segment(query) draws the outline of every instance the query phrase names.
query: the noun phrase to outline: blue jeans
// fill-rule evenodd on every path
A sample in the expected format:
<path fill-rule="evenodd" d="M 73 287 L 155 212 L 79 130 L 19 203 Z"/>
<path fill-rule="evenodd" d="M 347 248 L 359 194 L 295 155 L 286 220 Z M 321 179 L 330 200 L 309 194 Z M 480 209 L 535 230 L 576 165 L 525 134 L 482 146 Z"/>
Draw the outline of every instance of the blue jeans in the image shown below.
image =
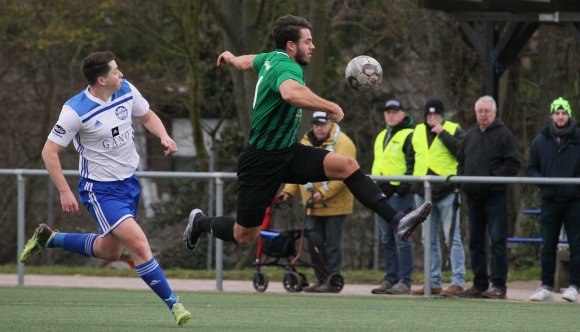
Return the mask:
<path fill-rule="evenodd" d="M 541 227 L 543 242 L 541 253 L 541 271 L 542 286 L 554 287 L 554 277 L 556 269 L 556 260 L 560 231 L 563 224 L 568 239 L 570 251 L 570 284 L 580 288 L 580 199 L 561 202 L 542 200 L 541 211 Z"/>
<path fill-rule="evenodd" d="M 468 199 L 469 232 L 470 236 L 469 245 L 471 256 L 472 271 L 474 275 L 474 287 L 481 291 L 486 291 L 489 287 L 489 280 L 487 266 L 486 239 L 486 231 L 489 232 L 491 240 L 491 281 L 492 285 L 498 288 L 506 289 L 506 281 L 508 269 L 507 244 L 507 225 L 506 196 L 505 191 L 488 197 L 475 199 Z"/>
<path fill-rule="evenodd" d="M 324 264 L 330 273 L 337 273 L 341 271 L 342 248 L 341 244 L 342 240 L 342 229 L 346 215 L 340 215 L 336 216 L 306 216 L 306 228 L 314 244 L 318 249 Z M 325 279 L 317 269 L 314 269 L 318 281 L 322 283 Z M 311 257 L 312 262 L 316 262 L 316 257 Z"/>
<path fill-rule="evenodd" d="M 390 223 L 379 217 L 379 226 L 381 233 L 381 242 L 383 246 L 384 253 L 385 269 L 386 274 L 384 280 L 394 284 L 401 279 L 407 286 L 411 287 L 411 278 L 413 270 L 413 240 L 403 240 L 397 237 Z M 403 212 L 412 207 L 413 201 L 413 194 L 407 194 L 403 196 L 391 196 L 388 201 L 396 209 Z"/>
<path fill-rule="evenodd" d="M 452 244 L 450 251 L 450 259 L 452 275 L 451 283 L 464 288 L 465 280 L 465 253 L 461 237 L 461 233 L 459 211 L 456 211 L 455 219 L 453 221 L 453 204 L 455 197 L 455 193 L 451 193 L 446 196 L 438 200 L 433 202 L 430 221 L 431 229 L 431 288 L 442 288 L 442 256 L 440 246 L 439 233 L 442 228 L 444 235 L 445 245 L 449 245 L 449 236 L 452 223 L 455 222 Z M 424 198 L 415 194 L 415 202 L 418 207 L 424 203 Z M 425 238 L 423 234 L 423 244 L 425 244 Z"/>

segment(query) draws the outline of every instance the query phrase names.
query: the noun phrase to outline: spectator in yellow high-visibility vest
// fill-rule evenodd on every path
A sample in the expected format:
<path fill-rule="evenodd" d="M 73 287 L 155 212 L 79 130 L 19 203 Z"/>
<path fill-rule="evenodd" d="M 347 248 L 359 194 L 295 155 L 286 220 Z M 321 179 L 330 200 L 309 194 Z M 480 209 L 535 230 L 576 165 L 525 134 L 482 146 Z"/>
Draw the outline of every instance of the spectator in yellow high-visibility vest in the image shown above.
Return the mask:
<path fill-rule="evenodd" d="M 374 159 L 372 169 L 372 175 L 396 176 L 401 175 L 412 175 L 414 164 L 414 153 L 412 148 L 411 139 L 415 122 L 412 116 L 406 113 L 400 101 L 392 99 L 387 101 L 380 110 L 383 114 L 385 122 L 385 128 L 376 137 L 374 147 Z M 381 241 L 383 248 L 386 274 L 381 285 L 370 292 L 374 294 L 409 294 L 411 287 L 411 279 L 413 268 L 413 242 L 409 240 L 404 240 L 396 236 L 394 230 L 384 219 L 379 217 L 379 226 L 381 233 Z M 413 207 L 413 195 L 410 191 L 410 183 L 393 181 L 379 183 L 380 187 L 388 198 L 390 204 L 403 212 Z"/>
<path fill-rule="evenodd" d="M 433 210 L 431 220 L 431 288 L 432 294 L 440 294 L 444 296 L 457 296 L 464 290 L 465 276 L 465 254 L 461 236 L 459 212 L 459 196 L 455 185 L 451 183 L 432 183 L 432 192 Z M 449 176 L 457 174 L 457 162 L 456 155 L 457 149 L 463 137 L 463 132 L 458 124 L 443 118 L 445 110 L 442 100 L 432 99 L 425 104 L 425 123 L 417 125 L 412 140 L 415 153 L 415 165 L 413 175 L 420 176 L 426 175 Z M 440 247 L 439 234 L 441 229 L 444 234 L 445 242 L 450 253 L 449 258 L 452 272 L 451 285 L 444 290 L 442 288 L 442 256 Z M 421 183 L 417 183 L 416 190 L 415 203 L 421 205 L 424 200 L 424 189 Z M 422 288 L 413 292 L 414 295 L 424 295 L 424 289 Z"/>

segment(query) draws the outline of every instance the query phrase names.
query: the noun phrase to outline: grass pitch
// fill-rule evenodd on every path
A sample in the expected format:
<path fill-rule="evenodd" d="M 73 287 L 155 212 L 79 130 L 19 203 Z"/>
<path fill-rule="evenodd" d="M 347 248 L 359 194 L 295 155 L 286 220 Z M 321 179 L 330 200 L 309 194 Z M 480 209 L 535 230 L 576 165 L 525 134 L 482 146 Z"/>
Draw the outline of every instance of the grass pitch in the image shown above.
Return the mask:
<path fill-rule="evenodd" d="M 15 288 L 0 287 L 0 331 L 168 331 L 178 329 L 201 331 L 422 331 L 569 331 L 580 329 L 578 306 L 564 303 L 541 304 L 498 301 L 483 301 L 451 299 L 393 298 L 382 296 L 358 296 L 291 294 L 243 293 L 195 293 L 179 292 L 181 300 L 192 313 L 193 319 L 183 327 L 176 327 L 173 317 L 162 302 L 150 291 L 83 289 Z"/>

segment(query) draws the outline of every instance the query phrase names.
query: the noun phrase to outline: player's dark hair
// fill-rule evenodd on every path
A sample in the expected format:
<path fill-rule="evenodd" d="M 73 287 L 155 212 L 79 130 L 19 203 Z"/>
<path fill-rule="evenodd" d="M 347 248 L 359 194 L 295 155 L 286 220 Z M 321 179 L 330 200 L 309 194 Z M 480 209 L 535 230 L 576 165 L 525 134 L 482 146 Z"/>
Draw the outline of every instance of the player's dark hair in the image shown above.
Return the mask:
<path fill-rule="evenodd" d="M 109 51 L 104 51 L 102 52 L 94 52 L 90 54 L 82 61 L 81 70 L 84 76 L 90 85 L 94 85 L 96 83 L 98 76 L 106 76 L 110 69 L 109 64 L 110 61 L 115 60 L 115 54 Z"/>
<path fill-rule="evenodd" d="M 311 30 L 312 26 L 309 21 L 302 17 L 291 15 L 280 16 L 275 22 L 273 26 L 272 35 L 275 41 L 276 48 L 284 50 L 288 41 L 297 42 L 300 38 L 300 30 L 305 28 Z"/>

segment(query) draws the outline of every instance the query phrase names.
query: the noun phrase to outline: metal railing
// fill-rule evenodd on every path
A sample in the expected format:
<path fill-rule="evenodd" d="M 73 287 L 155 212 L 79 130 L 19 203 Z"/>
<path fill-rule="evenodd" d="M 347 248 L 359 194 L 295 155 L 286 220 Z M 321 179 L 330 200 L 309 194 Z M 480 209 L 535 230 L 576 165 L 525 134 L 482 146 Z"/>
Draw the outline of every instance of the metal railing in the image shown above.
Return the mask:
<path fill-rule="evenodd" d="M 456 176 L 449 177 L 435 176 L 372 176 L 372 180 L 381 181 L 423 182 L 425 200 L 431 200 L 431 183 L 442 183 L 446 182 L 457 183 L 493 183 L 516 184 L 571 184 L 580 185 L 580 178 L 540 178 L 518 177 L 478 177 Z M 24 231 L 25 221 L 25 181 L 27 176 L 48 176 L 48 171 L 39 169 L 0 169 L 0 176 L 15 176 L 17 183 L 17 252 L 18 282 L 20 286 L 24 285 L 24 264 L 20 263 L 19 256 L 23 249 L 25 237 Z M 224 180 L 231 180 L 236 179 L 236 173 L 216 172 L 164 172 L 138 171 L 137 176 L 141 178 L 151 178 L 214 179 L 216 187 L 215 211 L 218 216 L 223 214 L 223 194 Z M 431 296 L 430 280 L 431 236 L 431 227 L 423 227 L 424 241 L 424 284 L 425 296 Z M 223 291 L 223 241 L 216 239 L 215 248 L 216 290 Z M 78 170 L 63 170 L 65 176 L 78 176 Z M 425 222 L 425 225 L 430 225 L 430 215 Z"/>
<path fill-rule="evenodd" d="M 25 192 L 26 176 L 48 176 L 48 171 L 39 169 L 0 169 L 0 175 L 11 175 L 16 176 L 17 186 L 17 259 L 18 285 L 24 285 L 24 264 L 20 262 L 19 257 L 23 250 L 25 238 L 25 203 L 26 201 Z M 223 195 L 224 179 L 236 179 L 236 173 L 215 172 L 211 173 L 205 172 L 163 172 L 137 171 L 137 176 L 141 178 L 169 178 L 174 179 L 178 178 L 187 179 L 211 179 L 215 180 L 216 191 L 215 204 L 216 215 L 223 215 Z M 215 245 L 216 290 L 223 291 L 223 241 L 216 239 Z M 72 176 L 79 177 L 78 170 L 63 170 L 64 176 Z"/>
<path fill-rule="evenodd" d="M 426 201 L 431 200 L 431 183 L 443 183 L 447 182 L 454 183 L 492 183 L 515 184 L 573 184 L 580 185 L 580 178 L 546 178 L 524 177 L 494 177 L 472 176 L 454 176 L 446 177 L 429 175 L 420 177 L 410 176 L 399 176 L 395 177 L 391 176 L 387 177 L 383 176 L 373 176 L 372 179 L 383 181 L 420 182 L 424 182 L 424 198 Z M 431 296 L 431 274 L 430 270 L 431 252 L 431 229 L 430 224 L 431 218 L 430 214 L 424 223 L 425 227 L 422 228 L 424 239 L 424 296 L 428 297 Z"/>

